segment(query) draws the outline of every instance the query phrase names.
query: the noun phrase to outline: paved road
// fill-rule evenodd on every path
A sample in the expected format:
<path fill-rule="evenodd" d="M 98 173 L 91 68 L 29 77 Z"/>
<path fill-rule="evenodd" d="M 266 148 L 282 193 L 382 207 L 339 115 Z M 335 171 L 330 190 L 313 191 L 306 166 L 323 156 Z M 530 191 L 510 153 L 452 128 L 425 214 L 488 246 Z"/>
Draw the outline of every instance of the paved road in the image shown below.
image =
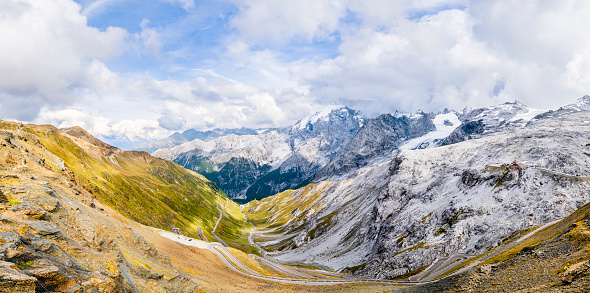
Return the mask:
<path fill-rule="evenodd" d="M 469 255 L 462 253 L 458 253 L 452 255 L 448 257 L 439 258 L 434 262 L 426 269 L 422 272 L 409 278 L 410 281 L 431 281 L 442 274 L 451 269 L 465 260 L 469 258 Z"/>
<path fill-rule="evenodd" d="M 300 272 L 296 270 L 292 269 L 280 264 L 276 263 L 265 258 L 254 255 L 250 255 L 259 261 L 284 274 L 291 277 L 300 278 L 310 278 L 311 276 Z"/>
<path fill-rule="evenodd" d="M 209 242 L 209 241 L 203 232 L 202 228 L 201 227 L 197 227 L 198 235 L 201 239 L 202 240 L 208 242 Z"/>
<path fill-rule="evenodd" d="M 508 245 L 491 253 L 485 257 L 448 276 L 435 280 L 439 276 L 445 273 L 461 263 L 470 256 L 463 254 L 454 254 L 447 258 L 442 258 L 436 261 L 423 272 L 411 278 L 407 281 L 397 281 L 370 279 L 348 278 L 332 278 L 321 275 L 335 275 L 329 272 L 318 272 L 318 274 L 309 273 L 309 269 L 304 273 L 297 269 L 279 264 L 262 258 L 262 262 L 285 274 L 297 278 L 286 278 L 267 276 L 263 275 L 248 268 L 239 261 L 226 247 L 219 243 L 214 242 L 210 243 L 186 237 L 166 231 L 156 230 L 162 236 L 183 244 L 209 250 L 217 255 L 227 267 L 241 274 L 255 278 L 270 281 L 274 281 L 283 283 L 305 285 L 328 285 L 345 284 L 374 283 L 411 286 L 432 283 L 456 275 L 463 273 L 493 257 L 511 248 L 542 230 L 560 221 L 560 219 L 554 221 L 547 223 Z"/>
<path fill-rule="evenodd" d="M 380 283 L 400 285 L 415 285 L 421 283 L 399 282 L 384 280 L 358 279 L 337 279 L 325 277 L 322 279 L 306 279 L 284 278 L 279 277 L 265 276 L 251 270 L 245 266 L 222 245 L 219 243 L 209 243 L 169 232 L 161 230 L 157 232 L 162 236 L 183 244 L 209 250 L 218 256 L 227 267 L 241 274 L 249 276 L 254 278 L 291 284 L 308 285 L 331 285 L 344 284 L 367 283 Z"/>
<path fill-rule="evenodd" d="M 223 216 L 223 212 L 219 207 L 219 203 L 218 201 L 216 206 L 220 214 L 218 219 L 214 227 L 214 228 L 211 233 L 212 237 L 213 237 L 225 246 L 228 247 L 230 247 L 224 241 L 215 234 L 214 234 L 217 227 Z"/>

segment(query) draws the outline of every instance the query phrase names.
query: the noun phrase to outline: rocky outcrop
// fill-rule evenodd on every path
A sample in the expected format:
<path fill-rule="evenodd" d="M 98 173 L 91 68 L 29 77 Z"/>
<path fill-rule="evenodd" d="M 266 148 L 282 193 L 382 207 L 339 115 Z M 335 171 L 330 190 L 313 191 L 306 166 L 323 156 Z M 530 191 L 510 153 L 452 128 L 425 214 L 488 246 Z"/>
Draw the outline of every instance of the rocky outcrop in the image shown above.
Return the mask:
<path fill-rule="evenodd" d="M 587 276 L 590 274 L 590 260 L 588 260 L 573 265 L 571 266 L 565 271 L 560 275 L 562 282 L 566 284 L 569 284 L 573 282 L 577 279 L 582 277 Z"/>
<path fill-rule="evenodd" d="M 195 195 L 209 199 L 221 195 L 216 187 L 201 177 L 174 164 L 151 157 L 145 153 L 123 152 L 113 147 L 106 147 L 83 130 L 78 128 L 67 129 L 67 134 L 48 126 L 26 126 L 0 121 L 0 139 L 6 143 L 0 147 L 0 292 L 182 292 L 182 287 L 195 291 L 200 287 L 189 278 L 179 277 L 183 273 L 175 268 L 168 257 L 161 254 L 155 246 L 135 231 L 141 225 L 126 218 L 102 203 L 97 197 L 105 196 L 118 180 L 125 182 L 125 186 L 117 189 L 117 199 L 130 195 L 124 188 L 137 188 L 137 179 L 144 180 L 141 188 L 150 189 L 149 185 L 156 181 L 158 187 L 175 184 L 174 193 L 167 197 L 167 203 L 173 205 L 172 196 L 179 196 L 183 199 L 175 202 L 196 207 L 193 201 Z M 151 169 L 140 167 L 134 178 L 128 177 L 123 179 L 113 166 L 130 162 L 135 166 L 143 164 Z M 139 290 L 137 284 L 148 281 L 150 290 Z M 53 149 L 66 158 L 65 162 L 49 150 Z M 151 220 L 159 215 L 160 211 L 154 211 L 149 216 Z M 133 201 L 147 194 L 134 194 Z M 126 200 L 124 208 L 128 211 L 131 207 Z M 192 188 L 190 193 L 182 190 L 187 187 Z M 174 217 L 187 217 L 181 213 Z M 214 192 L 196 192 L 207 190 Z M 38 135 L 44 136 L 43 141 Z"/>
<path fill-rule="evenodd" d="M 481 120 L 463 122 L 451 135 L 444 139 L 440 142 L 440 146 L 448 145 L 475 138 L 475 135 L 479 135 L 483 133 L 485 129 L 483 122 L 483 120 L 479 119 Z"/>
<path fill-rule="evenodd" d="M 171 148 L 158 149 L 153 154 L 160 157 L 170 159 L 187 168 L 203 174 L 233 198 L 247 201 L 266 197 L 281 191 L 296 187 L 314 175 L 342 150 L 362 126 L 364 120 L 359 112 L 345 107 L 328 107 L 301 120 L 293 126 L 271 130 L 255 135 L 237 135 L 231 134 L 208 140 L 197 139 Z"/>
<path fill-rule="evenodd" d="M 0 266 L 0 293 L 32 293 L 36 292 L 36 278 L 22 273 L 17 269 L 12 266 Z"/>
<path fill-rule="evenodd" d="M 367 165 L 373 160 L 385 157 L 395 157 L 391 153 L 398 147 L 408 140 L 414 138 L 421 136 L 436 129 L 431 118 L 426 114 L 421 114 L 411 118 L 407 116 L 396 117 L 389 114 L 384 114 L 374 119 L 368 119 L 363 126 L 354 137 L 338 155 L 326 166 L 314 175 L 314 181 L 317 182 L 328 178 L 345 174 L 363 167 Z"/>

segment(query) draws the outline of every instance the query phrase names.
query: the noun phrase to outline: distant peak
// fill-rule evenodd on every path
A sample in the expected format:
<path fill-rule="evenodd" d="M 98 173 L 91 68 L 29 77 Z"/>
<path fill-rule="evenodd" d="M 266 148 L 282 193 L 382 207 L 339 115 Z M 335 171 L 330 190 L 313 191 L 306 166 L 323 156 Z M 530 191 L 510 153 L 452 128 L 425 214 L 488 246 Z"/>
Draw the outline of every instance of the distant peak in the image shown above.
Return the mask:
<path fill-rule="evenodd" d="M 360 117 L 360 112 L 356 110 L 351 109 L 346 106 L 340 105 L 329 105 L 316 112 L 302 119 L 295 124 L 293 128 L 304 129 L 310 124 L 314 124 L 320 120 L 327 121 L 330 119 L 330 114 L 335 113 L 336 115 L 340 112 L 351 112 L 352 115 Z"/>
<path fill-rule="evenodd" d="M 505 102 L 504 105 L 515 105 L 527 107 L 526 105 L 521 102 L 517 100 L 512 101 L 514 102 Z"/>
<path fill-rule="evenodd" d="M 567 107 L 569 107 L 581 110 L 590 110 L 590 96 L 588 95 L 586 95 L 576 100 L 574 103 L 567 105 Z"/>
<path fill-rule="evenodd" d="M 590 96 L 588 95 L 586 95 L 578 99 L 574 102 L 574 104 L 587 105 L 589 105 L 590 103 Z"/>
<path fill-rule="evenodd" d="M 74 126 L 72 127 L 65 128 L 59 129 L 62 131 L 67 134 L 85 141 L 96 146 L 106 148 L 116 148 L 106 143 L 105 143 L 91 135 L 91 134 L 81 127 L 79 126 Z"/>

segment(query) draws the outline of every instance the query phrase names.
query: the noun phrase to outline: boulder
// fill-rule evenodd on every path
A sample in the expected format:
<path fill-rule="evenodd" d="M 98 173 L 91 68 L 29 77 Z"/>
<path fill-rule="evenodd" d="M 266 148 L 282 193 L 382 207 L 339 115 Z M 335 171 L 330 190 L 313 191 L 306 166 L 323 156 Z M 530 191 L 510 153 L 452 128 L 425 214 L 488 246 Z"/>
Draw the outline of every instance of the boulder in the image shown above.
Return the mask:
<path fill-rule="evenodd" d="M 139 277 L 149 279 L 153 279 L 158 280 L 163 278 L 164 274 L 156 271 L 145 268 L 141 266 L 134 265 L 130 265 L 133 272 L 133 274 Z"/>
<path fill-rule="evenodd" d="M 35 235 L 31 235 L 29 239 L 25 240 L 25 244 L 34 250 L 39 252 L 43 252 L 47 253 L 48 252 L 54 247 L 53 243 L 40 237 Z"/>
<path fill-rule="evenodd" d="M 15 263 L 10 262 L 2 261 L 0 259 L 0 268 L 7 268 L 18 269 L 18 268 Z"/>
<path fill-rule="evenodd" d="M 587 275 L 590 268 L 590 260 L 588 260 L 573 265 L 570 267 L 564 272 L 560 276 L 563 283 L 568 284 L 572 283 L 574 281 L 578 278 L 582 276 Z"/>
<path fill-rule="evenodd" d="M 84 292 L 115 292 L 117 287 L 114 280 L 99 273 L 95 272 L 86 280 L 80 284 Z"/>
<path fill-rule="evenodd" d="M 45 236 L 49 235 L 53 235 L 59 233 L 60 231 L 59 229 L 47 222 L 41 221 L 36 221 L 32 223 L 31 222 L 30 227 L 35 230 L 40 234 Z"/>
<path fill-rule="evenodd" d="M 34 219 L 38 220 L 46 218 L 47 212 L 42 208 L 36 205 L 26 204 L 27 203 L 23 203 L 12 207 L 11 211 L 22 214 Z"/>
<path fill-rule="evenodd" d="M 48 267 L 37 268 L 26 270 L 22 272 L 28 275 L 32 276 L 38 279 L 41 284 L 46 287 L 53 286 L 66 282 L 67 279 L 65 275 L 58 267 L 54 266 L 46 266 Z"/>
<path fill-rule="evenodd" d="M 0 267 L 0 293 L 35 293 L 36 283 L 37 279 L 34 277 L 26 275 L 15 269 L 8 267 Z"/>
<path fill-rule="evenodd" d="M 165 288 L 171 292 L 188 293 L 193 292 L 197 292 L 200 288 L 200 286 L 195 283 L 189 278 L 185 276 L 178 276 L 169 280 L 165 286 Z"/>

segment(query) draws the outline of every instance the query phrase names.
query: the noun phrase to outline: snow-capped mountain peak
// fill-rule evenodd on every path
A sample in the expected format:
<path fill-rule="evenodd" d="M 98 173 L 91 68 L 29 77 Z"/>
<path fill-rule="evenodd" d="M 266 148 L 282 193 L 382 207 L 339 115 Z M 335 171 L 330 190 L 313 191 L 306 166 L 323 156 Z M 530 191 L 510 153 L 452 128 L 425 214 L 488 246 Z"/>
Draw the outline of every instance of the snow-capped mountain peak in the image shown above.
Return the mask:
<path fill-rule="evenodd" d="M 319 111 L 312 114 L 302 119 L 295 124 L 291 129 L 297 129 L 302 130 L 308 128 L 308 125 L 317 123 L 319 121 L 329 121 L 331 113 L 344 112 L 351 111 L 351 109 L 345 106 L 339 105 L 330 105 L 325 107 Z M 360 116 L 360 113 L 356 114 Z"/>
<path fill-rule="evenodd" d="M 461 125 L 461 122 L 455 112 L 448 111 L 444 111 L 434 117 L 433 122 L 437 130 L 426 133 L 422 136 L 410 140 L 406 143 L 400 146 L 400 150 L 419 149 L 432 147 L 436 146 L 437 142 L 449 136 L 455 129 Z"/>
<path fill-rule="evenodd" d="M 574 103 L 567 105 L 567 107 L 572 108 L 579 110 L 590 110 L 590 97 L 589 95 L 585 95 L 574 102 Z"/>

